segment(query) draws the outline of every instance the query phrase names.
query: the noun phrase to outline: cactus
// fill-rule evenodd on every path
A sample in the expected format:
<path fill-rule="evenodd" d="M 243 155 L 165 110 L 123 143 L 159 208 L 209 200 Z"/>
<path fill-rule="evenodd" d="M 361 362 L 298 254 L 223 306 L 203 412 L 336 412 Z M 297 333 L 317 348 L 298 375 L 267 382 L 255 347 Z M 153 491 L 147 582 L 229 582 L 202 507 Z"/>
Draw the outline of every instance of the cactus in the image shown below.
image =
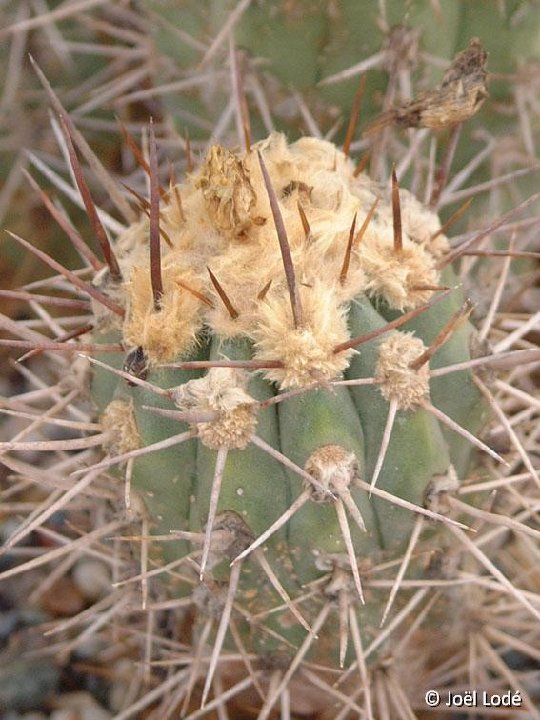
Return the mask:
<path fill-rule="evenodd" d="M 315 136 L 289 142 L 280 132 L 254 143 L 245 135 L 243 150 L 212 144 L 199 166 L 179 182 L 160 183 L 154 125 L 149 128 L 148 199 L 137 197 L 143 216 L 120 232 L 112 244 L 98 216 L 77 157 L 72 121 L 61 111 L 60 124 L 75 179 L 104 257 L 93 260 L 93 282 L 54 266 L 87 299 L 79 339 L 51 339 L 23 323 L 6 327 L 22 339 L 1 342 L 51 356 L 61 376 L 41 425 L 35 416 L 47 390 L 12 402 L 12 412 L 31 414 L 34 427 L 46 428 L 63 393 L 73 414 L 59 423 L 76 434 L 68 439 L 27 440 L 23 435 L 0 445 L 8 469 L 55 490 L 6 542 L 8 549 L 76 497 L 91 496 L 83 510 L 95 525 L 88 535 L 62 535 L 61 545 L 28 565 L 33 569 L 55 559 L 90 551 L 110 560 L 119 586 L 96 604 L 97 617 L 85 611 L 96 632 L 110 619 L 115 634 L 132 654 L 146 632 L 142 680 L 149 680 L 152 660 L 174 667 L 116 713 L 118 718 L 138 717 L 151 706 L 152 717 L 203 716 L 313 718 L 443 717 L 445 707 L 429 709 L 433 690 L 443 699 L 464 687 L 495 695 L 505 692 L 533 718 L 535 685 L 526 663 L 538 657 L 539 582 L 529 559 L 538 552 L 538 472 L 534 465 L 536 399 L 516 365 L 539 362 L 529 334 L 535 316 L 494 323 L 498 291 L 478 331 L 458 273 L 466 269 L 473 243 L 453 244 L 436 214 L 390 176 L 383 184 L 357 169 L 347 152 Z M 58 452 L 50 471 L 30 468 L 20 452 Z M 97 408 L 89 426 L 73 399 L 79 392 Z M 503 428 L 511 447 L 495 451 L 486 438 Z M 66 624 L 65 648 L 73 649 L 80 640 Z M 525 233 L 512 241 L 530 261 Z M 485 701 L 474 710 L 481 718 L 493 716 Z M 0 575 L 5 580 L 26 569 L 18 564 Z M 114 534 L 130 542 L 115 541 L 112 556 L 105 541 Z M 513 221 L 515 210 L 491 224 Z M 508 372 L 506 379 L 495 380 L 494 371 Z"/>

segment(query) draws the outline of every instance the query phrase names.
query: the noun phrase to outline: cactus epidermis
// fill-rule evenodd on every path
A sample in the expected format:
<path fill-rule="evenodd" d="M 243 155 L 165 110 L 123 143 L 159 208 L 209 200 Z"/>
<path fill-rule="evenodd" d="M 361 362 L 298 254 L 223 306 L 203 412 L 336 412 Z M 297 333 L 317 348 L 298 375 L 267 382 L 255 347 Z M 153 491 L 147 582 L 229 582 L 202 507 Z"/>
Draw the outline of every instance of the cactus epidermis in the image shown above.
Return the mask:
<path fill-rule="evenodd" d="M 250 648 L 274 653 L 299 644 L 300 625 L 291 621 L 291 612 L 301 617 L 293 602 L 305 586 L 328 574 L 329 588 L 339 575 L 350 578 L 343 585 L 360 608 L 363 635 L 380 620 L 372 589 L 365 598 L 359 568 L 403 551 L 431 480 L 452 473 L 452 462 L 464 473 L 463 438 L 445 426 L 446 413 L 466 429 L 478 430 L 478 397 L 466 370 L 471 418 L 458 410 L 440 382 L 435 402 L 430 396 L 429 344 L 447 327 L 446 364 L 469 359 L 468 343 L 453 341 L 451 319 L 466 337 L 474 331 L 459 308 L 464 298 L 456 286 L 442 296 L 440 264 L 448 245 L 437 218 L 404 189 L 376 185 L 331 143 L 306 137 L 290 145 L 277 133 L 241 154 L 213 146 L 199 170 L 161 196 L 160 227 L 163 238 L 158 296 L 150 267 L 149 221 L 143 220 L 121 236 L 116 246 L 124 282 L 114 290 L 127 315 L 116 332 L 143 366 L 145 381 L 120 381 L 103 414 L 106 429 L 137 441 L 147 450 L 134 459 L 132 483 L 143 499 L 155 534 L 184 530 L 183 541 L 161 544 L 166 561 L 173 562 L 188 553 L 198 559 L 201 578 L 228 581 L 245 613 L 267 612 L 285 598 L 284 612 L 250 627 Z M 327 616 L 316 615 L 321 647 L 336 660 L 338 647 L 320 628 Z M 106 370 L 96 369 L 93 388 L 101 403 L 110 379 Z M 273 560 L 262 579 L 254 557 Z M 117 402 L 123 402 L 125 421 L 138 431 L 122 430 Z M 119 442 L 115 462 L 129 456 L 131 448 Z M 231 598 L 222 602 L 222 627 L 231 612 Z M 153 446 L 172 437 L 171 447 Z M 346 648 L 342 639 L 339 654 L 343 663 Z M 400 330 L 401 320 L 412 324 Z"/>

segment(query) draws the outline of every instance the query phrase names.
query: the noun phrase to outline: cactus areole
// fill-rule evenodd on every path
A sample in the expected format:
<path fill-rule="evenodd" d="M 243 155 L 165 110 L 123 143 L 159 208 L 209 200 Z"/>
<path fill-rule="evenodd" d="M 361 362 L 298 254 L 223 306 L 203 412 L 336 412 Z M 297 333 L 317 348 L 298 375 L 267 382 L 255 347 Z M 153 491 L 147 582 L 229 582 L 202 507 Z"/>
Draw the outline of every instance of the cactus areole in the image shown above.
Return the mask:
<path fill-rule="evenodd" d="M 362 579 L 374 565 L 401 557 L 417 523 L 425 521 L 434 531 L 452 521 L 433 497 L 451 491 L 469 469 L 472 445 L 466 434 L 476 434 L 486 417 L 469 369 L 431 380 L 431 368 L 468 361 L 474 329 L 461 309 L 464 299 L 450 269 L 440 270 L 449 247 L 437 216 L 398 185 L 378 186 L 331 143 L 307 136 L 290 145 L 282 134 L 274 134 L 241 153 L 213 145 L 199 169 L 161 194 L 159 213 L 160 253 L 157 269 L 151 218 L 127 228 L 115 245 L 122 281 L 103 278 L 100 287 L 125 309 L 124 317 L 98 309 L 94 342 L 120 341 L 126 351 L 123 378 L 101 365 L 93 368 L 92 393 L 110 440 L 107 464 L 129 469 L 132 501 L 158 539 L 151 542 L 150 557 L 179 566 L 179 580 L 169 584 L 176 596 L 189 597 L 204 616 L 214 617 L 216 638 L 203 699 L 209 694 L 220 653 L 241 643 L 257 669 L 282 659 L 290 672 L 291 659 L 306 656 L 332 672 L 359 657 L 360 645 L 371 641 L 380 622 L 387 592 L 363 587 Z M 220 677 L 237 677 L 243 662 L 220 662 Z M 343 623 L 360 628 L 349 648 Z M 268 713 L 279 694 L 275 685 L 263 705 Z M 96 358 L 119 367 L 118 356 L 104 353 Z M 418 577 L 426 571 L 426 562 L 414 565 Z"/>

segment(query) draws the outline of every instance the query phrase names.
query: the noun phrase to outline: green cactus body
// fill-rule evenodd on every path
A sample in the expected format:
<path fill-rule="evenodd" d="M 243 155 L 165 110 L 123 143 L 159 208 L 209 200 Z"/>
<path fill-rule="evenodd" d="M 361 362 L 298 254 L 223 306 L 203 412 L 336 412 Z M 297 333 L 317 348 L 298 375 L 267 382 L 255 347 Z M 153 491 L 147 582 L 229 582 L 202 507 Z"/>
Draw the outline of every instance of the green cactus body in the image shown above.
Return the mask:
<path fill-rule="evenodd" d="M 450 461 L 447 446 L 437 422 L 426 410 L 421 408 L 411 411 L 398 411 L 377 485 L 417 504 L 422 504 L 424 491 L 433 477 L 447 472 Z M 378 386 L 351 386 L 351 392 L 361 420 L 366 440 L 366 478 L 369 482 L 374 472 L 389 411 L 389 403 L 382 395 Z M 376 509 L 383 547 L 396 550 L 410 535 L 413 521 L 409 513 L 380 498 L 371 498 Z M 377 312 L 366 297 L 355 301 L 351 304 L 349 319 L 352 335 L 359 336 L 384 326 L 387 322 Z M 353 357 L 347 375 L 350 379 L 373 377 L 383 337 L 360 346 L 360 354 Z M 436 326 L 441 327 L 436 319 Z"/>
<path fill-rule="evenodd" d="M 287 508 L 290 501 L 288 485 L 281 465 L 275 460 L 252 444 L 247 444 L 246 448 L 229 450 L 226 460 L 218 511 L 231 510 L 240 515 L 255 535 L 259 534 Z M 201 530 L 207 520 L 210 493 L 218 452 L 199 442 L 197 457 L 197 485 L 195 489 L 192 525 L 193 529 Z M 256 432 L 259 437 L 273 447 L 279 448 L 276 406 L 269 406 L 257 414 Z M 250 343 L 246 340 L 220 341 L 216 339 L 211 354 L 211 358 L 225 357 L 232 360 L 251 360 Z M 252 376 L 246 389 L 253 399 L 261 403 L 274 395 L 271 386 L 260 377 Z M 279 536 L 282 543 L 284 533 Z"/>
<path fill-rule="evenodd" d="M 188 530 L 192 490 L 197 475 L 196 462 L 196 440 L 189 440 L 181 444 L 139 456 L 134 462 L 130 471 L 132 479 L 131 486 L 139 493 L 148 511 L 153 534 L 165 535 L 175 530 Z M 120 380 L 109 371 L 99 368 L 94 372 L 92 383 L 92 395 L 98 407 L 104 409 L 103 422 L 114 431 L 115 427 L 127 428 L 121 436 L 120 444 L 112 447 L 113 452 L 125 452 L 149 446 L 189 430 L 188 424 L 153 413 L 150 420 L 149 414 L 152 409 L 175 410 L 175 405 L 168 397 L 151 392 L 146 388 Z M 147 382 L 160 389 L 168 389 L 196 378 L 200 375 L 200 371 L 154 369 L 143 373 Z M 188 552 L 189 545 L 183 541 L 160 543 L 160 555 L 165 562 L 172 562 Z M 120 369 L 123 364 L 118 353 L 97 354 L 97 358 L 111 367 Z M 207 359 L 208 348 L 203 345 L 191 358 L 195 361 Z M 109 403 L 102 405 L 100 401 L 109 391 Z M 112 336 L 105 336 L 105 341 L 110 342 Z M 145 356 L 141 352 L 143 365 Z"/>
<path fill-rule="evenodd" d="M 403 190 L 404 246 L 394 249 L 390 197 L 365 176 L 354 177 L 352 164 L 330 144 L 307 137 L 290 147 L 277 133 L 255 147 L 264 159 L 261 168 L 254 149 L 240 156 L 214 145 L 197 174 L 176 190 L 182 196 L 182 213 L 172 198 L 160 211 L 169 237 L 176 243 L 161 259 L 164 291 L 158 310 L 153 303 L 145 260 L 148 228 L 145 222 L 130 230 L 120 261 L 127 279 L 128 310 L 122 331 L 125 345 L 142 347 L 148 363 L 147 387 L 128 387 L 123 379 L 115 391 L 109 380 L 93 381 L 100 405 L 106 392 L 130 402 L 142 448 L 192 428 L 198 438 L 134 459 L 133 484 L 144 501 L 153 533 L 190 529 L 195 539 L 161 544 L 168 563 L 188 554 L 200 564 L 203 585 L 215 600 L 234 574 L 235 601 L 249 614 L 238 625 L 247 649 L 260 655 L 290 655 L 307 633 L 286 608 L 272 613 L 286 593 L 293 601 L 314 584 L 321 588 L 299 612 L 312 616 L 328 604 L 341 603 L 341 616 L 330 611 L 310 656 L 325 664 L 352 657 L 342 640 L 343 606 L 353 607 L 365 642 L 372 637 L 381 615 L 377 591 L 363 591 L 361 575 L 370 566 L 403 553 L 415 524 L 413 512 L 390 502 L 395 496 L 421 508 L 428 484 L 451 471 L 451 461 L 463 452 L 422 404 L 432 402 L 467 427 L 476 427 L 477 397 L 455 409 L 456 384 L 436 383 L 431 396 L 426 363 L 412 372 L 409 366 L 429 345 L 462 302 L 459 296 L 439 302 L 406 326 L 351 349 L 346 340 L 384 328 L 388 319 L 433 299 L 433 291 L 421 289 L 441 282 L 434 264 L 447 245 L 444 237 L 430 243 L 439 221 Z M 297 283 L 295 307 L 290 279 L 286 279 L 271 206 L 273 192 L 285 226 Z M 470 327 L 459 330 L 441 350 L 437 360 L 444 365 L 468 359 Z M 344 272 L 343 259 L 351 220 L 355 212 L 360 226 L 378 197 L 378 208 Z M 390 500 L 371 495 L 364 484 L 372 480 L 392 402 L 397 411 L 376 486 L 389 494 Z M 200 371 L 160 368 L 164 362 L 207 358 L 216 366 Z M 191 412 L 189 424 L 151 413 L 145 406 Z M 308 232 L 297 211 L 301 203 L 310 226 Z M 260 564 L 262 551 L 277 581 Z M 234 644 L 221 633 L 219 643 L 233 650 Z M 196 336 L 205 339 L 198 354 L 193 345 Z M 276 524 L 260 548 L 257 539 Z M 262 612 L 264 619 L 255 624 L 248 619 Z M 298 507 L 284 523 L 290 506 L 298 501 Z M 353 383 L 350 387 L 332 383 L 341 378 Z M 371 384 L 353 384 L 360 378 L 371 378 Z M 257 361 L 259 370 L 241 367 Z"/>
<path fill-rule="evenodd" d="M 140 492 L 152 519 L 152 532 L 158 535 L 167 535 L 171 530 L 189 530 L 190 501 L 197 475 L 196 458 L 197 442 L 193 439 L 181 444 L 137 458 L 133 468 L 133 487 Z M 167 409 L 174 409 L 174 405 L 169 401 L 142 388 L 134 387 L 131 391 L 135 420 L 143 447 L 158 442 L 166 438 L 189 430 L 187 423 L 179 423 L 154 414 L 150 423 L 148 417 L 148 411 L 143 406 Z M 157 370 L 149 373 L 147 380 L 162 388 L 169 388 L 183 381 L 186 382 L 198 376 L 197 372 L 183 371 Z M 160 549 L 166 562 L 171 562 L 180 557 L 188 551 L 188 545 L 180 541 L 160 543 Z"/>
<path fill-rule="evenodd" d="M 433 378 L 430 384 L 430 390 L 433 403 L 452 419 L 474 434 L 478 433 L 486 422 L 488 414 L 484 399 L 474 383 L 471 371 L 458 371 L 439 378 Z M 457 289 L 448 299 L 403 326 L 404 331 L 413 331 L 423 339 L 426 344 L 430 344 L 436 336 L 438 327 L 448 321 L 452 314 L 458 310 L 464 298 L 462 289 Z M 430 365 L 433 369 L 449 366 L 460 361 L 456 358 L 471 356 L 474 351 L 475 329 L 470 322 L 464 321 L 455 330 L 446 343 L 436 352 Z M 441 429 L 446 441 L 451 460 L 460 478 L 465 477 L 470 465 L 472 449 L 470 443 L 444 425 Z M 446 268 L 441 275 L 442 281 L 449 287 L 456 287 L 457 279 L 451 268 Z"/>
<path fill-rule="evenodd" d="M 290 502 L 290 490 L 285 472 L 279 462 L 251 443 L 247 443 L 243 448 L 225 449 L 216 515 L 212 521 L 209 516 L 210 500 L 216 480 L 216 469 L 220 461 L 219 451 L 208 446 L 208 441 L 197 441 L 197 471 L 193 490 L 190 523 L 192 531 L 204 532 L 208 523 L 216 531 L 231 527 L 234 538 L 231 547 L 226 547 L 218 541 L 211 548 L 211 577 L 226 584 L 230 573 L 229 563 L 243 548 L 241 543 L 248 543 L 260 534 L 286 510 Z M 248 558 L 242 565 L 237 598 L 248 612 L 256 614 L 280 604 L 280 599 L 256 559 Z M 283 637 L 294 645 L 299 643 L 303 632 L 297 622 L 282 622 L 280 613 L 269 616 L 261 629 L 242 622 L 239 629 L 251 648 L 261 655 L 273 654 L 283 648 Z M 285 527 L 272 536 L 264 551 L 265 557 L 287 593 L 295 596 L 300 590 L 291 572 L 291 565 Z M 252 359 L 252 345 L 246 337 L 223 338 L 213 337 L 209 359 L 239 361 Z M 256 430 L 258 437 L 273 448 L 279 447 L 277 410 L 273 404 L 256 413 Z M 265 402 L 274 396 L 273 387 L 260 376 L 250 375 L 245 390 L 253 402 Z"/>
<path fill-rule="evenodd" d="M 347 388 L 339 387 L 329 391 L 324 389 L 311 391 L 305 396 L 290 399 L 280 405 L 279 416 L 281 432 L 281 448 L 285 455 L 303 469 L 315 453 L 324 453 L 324 449 L 340 448 L 353 453 L 358 466 L 353 471 L 362 476 L 365 463 L 364 439 L 361 425 Z M 314 554 L 332 555 L 346 552 L 333 500 L 326 498 L 324 502 L 309 501 L 292 519 L 289 526 L 288 536 L 293 554 L 295 569 L 301 583 L 308 583 L 321 574 L 314 562 Z M 351 483 L 351 494 L 362 516 L 367 531 L 362 532 L 354 521 L 350 521 L 351 531 L 355 548 L 359 556 L 369 555 L 378 545 L 377 531 L 372 508 L 363 491 L 354 488 L 354 474 Z M 290 484 L 295 490 L 295 495 L 299 495 L 302 485 L 300 478 L 289 471 Z M 305 538 L 312 538 L 310 552 L 305 551 Z"/>
<path fill-rule="evenodd" d="M 99 411 L 103 412 L 111 401 L 112 398 L 118 385 L 118 380 L 113 373 L 103 370 L 94 373 L 92 378 L 91 387 L 92 399 Z M 118 353 L 96 353 L 96 359 L 108 366 L 121 371 L 124 360 L 123 356 Z M 103 344 L 112 342 L 116 342 L 120 339 L 118 333 L 108 333 L 99 336 L 98 341 Z"/>

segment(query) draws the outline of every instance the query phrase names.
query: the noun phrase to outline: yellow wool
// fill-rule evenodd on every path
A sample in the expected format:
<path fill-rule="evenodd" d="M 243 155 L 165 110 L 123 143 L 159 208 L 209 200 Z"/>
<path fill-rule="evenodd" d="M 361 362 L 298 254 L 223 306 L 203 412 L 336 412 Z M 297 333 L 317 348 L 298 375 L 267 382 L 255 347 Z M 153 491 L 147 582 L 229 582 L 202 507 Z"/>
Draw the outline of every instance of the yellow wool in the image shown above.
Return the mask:
<path fill-rule="evenodd" d="M 164 290 L 159 309 L 154 308 L 149 272 L 146 268 L 134 267 L 128 288 L 129 296 L 129 307 L 124 330 L 124 340 L 129 347 L 143 347 L 150 364 L 154 364 L 171 361 L 192 349 L 196 343 L 196 337 L 201 325 L 201 301 L 178 284 L 178 279 L 196 288 L 200 283 L 192 273 L 174 265 L 164 263 L 162 269 L 163 288 Z"/>
<path fill-rule="evenodd" d="M 334 347 L 349 338 L 346 320 L 346 306 L 340 304 L 335 286 L 328 286 L 316 280 L 311 287 L 300 287 L 300 295 L 303 313 L 303 324 L 299 327 L 294 326 L 289 297 L 286 290 L 279 293 L 272 293 L 265 302 L 261 303 L 256 314 L 256 325 L 252 333 L 255 343 L 255 357 L 259 360 L 280 360 L 285 368 L 268 370 L 265 375 L 268 379 L 276 382 L 283 388 L 301 387 L 320 379 L 329 380 L 340 376 L 347 367 L 352 351 L 334 353 Z"/>
<path fill-rule="evenodd" d="M 283 135 L 275 132 L 245 153 L 235 153 L 218 145 L 212 146 L 199 171 L 188 177 L 186 183 L 170 188 L 160 207 L 161 226 L 172 247 L 162 241 L 162 272 L 163 294 L 158 311 L 154 307 L 148 267 L 149 249 L 149 226 L 147 217 L 127 229 L 118 242 L 128 305 L 123 337 L 127 347 L 142 346 L 152 365 L 190 355 L 202 330 L 222 337 L 245 336 L 254 339 L 256 359 L 282 361 L 285 368 L 269 370 L 266 377 L 284 387 L 300 387 L 315 380 L 336 378 L 346 369 L 351 351 L 335 354 L 334 347 L 348 339 L 346 317 L 349 303 L 361 293 L 384 300 L 391 308 L 403 311 L 431 300 L 433 291 L 424 288 L 440 284 L 435 262 L 448 243 L 443 234 L 433 242 L 431 238 L 441 228 L 437 216 L 422 206 L 408 191 L 401 191 L 403 250 L 395 251 L 390 190 L 374 183 L 364 174 L 354 178 L 354 163 L 330 142 L 307 137 L 289 145 Z M 294 327 L 289 291 L 278 237 L 257 153 L 263 156 L 282 216 L 303 311 L 302 326 Z M 361 239 L 357 235 L 376 200 L 380 201 Z M 355 240 L 345 263 L 351 225 L 356 214 Z M 222 299 L 207 271 L 211 270 L 228 300 Z"/>
<path fill-rule="evenodd" d="M 422 341 L 411 333 L 399 332 L 395 331 L 383 341 L 379 348 L 379 355 L 375 374 L 375 378 L 384 397 L 389 401 L 395 400 L 400 410 L 409 410 L 415 408 L 424 400 L 429 399 L 429 364 L 425 363 L 418 369 L 409 367 L 426 349 Z"/>

